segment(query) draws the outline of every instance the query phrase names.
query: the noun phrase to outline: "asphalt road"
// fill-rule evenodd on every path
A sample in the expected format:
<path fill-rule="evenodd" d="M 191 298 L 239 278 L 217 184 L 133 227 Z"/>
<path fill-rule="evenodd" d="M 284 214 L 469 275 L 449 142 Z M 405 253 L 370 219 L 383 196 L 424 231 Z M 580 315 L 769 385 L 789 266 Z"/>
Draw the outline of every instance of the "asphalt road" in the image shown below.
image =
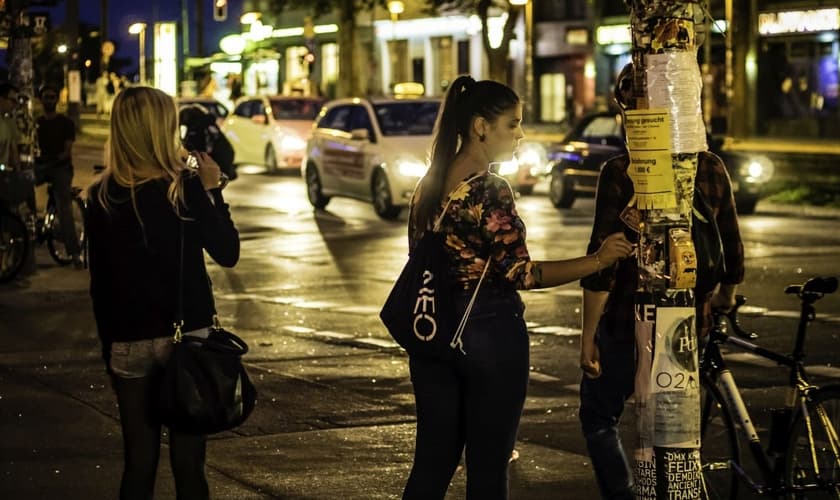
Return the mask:
<path fill-rule="evenodd" d="M 397 498 L 410 465 L 413 442 L 413 402 L 406 361 L 377 319 L 378 310 L 405 258 L 405 221 L 380 221 L 367 203 L 335 198 L 325 211 L 313 212 L 307 201 L 299 177 L 243 174 L 225 190 L 243 241 L 241 262 L 232 270 L 210 265 L 222 322 L 244 337 L 253 347 L 246 360 L 260 390 L 260 403 L 252 418 L 241 429 L 215 436 L 209 446 L 208 467 L 215 498 Z M 38 249 L 38 275 L 24 281 L 0 287 L 0 338 L 10 339 L 0 347 L 0 433 L 8 437 L 0 461 L 0 495 L 4 498 L 113 498 L 120 469 L 119 429 L 115 404 L 102 372 L 83 272 L 53 266 L 43 249 Z M 596 488 L 577 421 L 577 363 L 580 293 L 575 283 L 554 290 L 523 292 L 531 340 L 531 383 L 517 447 L 521 455 L 511 470 L 513 499 L 597 498 Z M 759 204 L 758 213 L 740 220 L 747 253 L 747 281 L 739 290 L 750 298 L 742 323 L 762 333 L 761 343 L 783 351 L 791 349 L 796 301 L 780 293 L 784 286 L 814 275 L 839 275 L 840 240 L 836 213 L 802 215 Z M 583 253 L 593 210 L 592 201 L 580 201 L 571 210 L 556 211 L 541 192 L 518 199 L 518 208 L 528 227 L 529 248 L 533 258 L 567 258 Z M 732 367 L 760 431 L 766 426 L 768 409 L 781 401 L 784 375 L 751 356 L 731 355 Z M 818 317 L 808 341 L 808 364 L 816 368 L 818 383 L 838 382 L 840 295 L 818 302 Z M 77 184 L 90 182 L 90 166 L 101 158 L 97 144 L 77 145 Z M 158 484 L 159 498 L 173 498 L 168 469 L 162 466 Z M 464 497 L 463 473 L 457 473 L 449 498 Z M 632 417 L 623 426 L 632 430 Z"/>

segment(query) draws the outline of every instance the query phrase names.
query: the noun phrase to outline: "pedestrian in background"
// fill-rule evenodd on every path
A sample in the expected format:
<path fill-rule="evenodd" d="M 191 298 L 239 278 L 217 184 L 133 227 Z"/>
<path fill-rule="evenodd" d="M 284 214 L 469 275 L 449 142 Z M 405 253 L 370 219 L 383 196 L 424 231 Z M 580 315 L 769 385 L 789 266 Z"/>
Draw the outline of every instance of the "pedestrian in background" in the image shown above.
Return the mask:
<path fill-rule="evenodd" d="M 452 286 L 459 291 L 455 315 L 460 318 L 489 258 L 490 263 L 462 337 L 466 356 L 458 352 L 452 362 L 411 356 L 409 362 L 417 409 L 417 430 L 414 463 L 402 498 L 406 499 L 443 499 L 462 453 L 466 448 L 467 499 L 504 499 L 508 497 L 508 467 L 525 399 L 529 370 L 529 342 L 523 314 L 524 307 L 517 290 L 556 286 L 591 274 L 630 254 L 631 246 L 622 234 L 607 238 L 603 245 L 587 256 L 568 260 L 536 262 L 530 259 L 525 240 L 525 225 L 516 212 L 513 192 L 505 179 L 489 172 L 491 162 L 511 159 L 523 134 L 521 127 L 522 103 L 514 91 L 501 83 L 487 80 L 478 82 L 468 76 L 460 76 L 449 88 L 435 129 L 430 170 L 419 183 L 410 203 L 409 246 L 412 250 L 425 231 L 431 230 L 450 192 L 452 198 L 442 218 L 441 229 L 446 235 Z"/>
<path fill-rule="evenodd" d="M 0 164 L 10 169 L 15 169 L 19 168 L 20 161 L 18 151 L 19 134 L 15 112 L 18 102 L 18 89 L 9 83 L 0 83 Z"/>
<path fill-rule="evenodd" d="M 75 125 L 68 117 L 56 111 L 59 94 L 57 87 L 45 85 L 40 88 L 40 99 L 45 113 L 36 120 L 36 131 L 40 154 L 35 160 L 35 180 L 38 185 L 46 182 L 50 183 L 55 198 L 58 219 L 62 240 L 74 266 L 78 269 L 83 268 L 79 238 L 76 233 L 72 205 L 72 182 L 74 173 L 72 162 L 72 149 L 75 138 Z"/>
<path fill-rule="evenodd" d="M 637 287 L 639 272 L 636 259 L 625 259 L 616 266 L 609 265 L 580 281 L 584 291 L 580 364 L 584 373 L 580 391 L 581 405 L 579 417 L 602 497 L 606 499 L 633 499 L 631 472 L 618 432 L 618 425 L 626 401 L 633 392 L 636 367 L 635 314 L 634 293 Z M 711 326 L 711 307 L 730 309 L 734 306 L 736 284 L 742 282 L 744 272 L 743 251 L 730 179 L 722 161 L 715 154 L 705 151 L 699 153 L 695 183 L 713 212 L 724 244 L 725 274 L 717 289 L 695 295 L 697 332 L 704 337 Z M 609 235 L 621 230 L 630 241 L 639 242 L 639 233 L 625 222 L 629 203 L 634 193 L 633 184 L 628 174 L 629 156 L 625 154 L 607 161 L 601 170 L 597 186 L 595 215 L 589 246 L 590 251 L 599 247 Z M 617 79 L 614 96 L 621 110 L 634 109 L 633 68 L 632 63 L 624 67 Z M 699 273 L 708 272 L 701 267 Z"/>
<path fill-rule="evenodd" d="M 211 286 L 205 267 L 204 249 L 216 263 L 230 268 L 239 260 L 239 238 L 220 188 L 220 169 L 208 155 L 196 152 L 197 172 L 186 168 L 177 148 L 178 126 L 175 101 L 162 91 L 137 85 L 120 92 L 113 103 L 107 164 L 100 180 L 89 189 L 88 228 L 90 248 L 90 288 L 103 357 L 112 380 L 119 406 L 124 448 L 124 467 L 120 489 L 120 499 L 152 499 L 160 447 L 161 425 L 153 416 L 159 394 L 163 365 L 171 353 L 176 311 L 183 311 L 183 335 L 206 336 L 215 314 Z M 205 470 L 206 436 L 184 434 L 169 430 L 170 457 L 178 500 L 209 499 Z"/>
<path fill-rule="evenodd" d="M 103 115 L 107 115 L 110 111 L 108 86 L 109 80 L 108 71 L 103 71 L 95 82 L 95 96 L 97 116 Z"/>

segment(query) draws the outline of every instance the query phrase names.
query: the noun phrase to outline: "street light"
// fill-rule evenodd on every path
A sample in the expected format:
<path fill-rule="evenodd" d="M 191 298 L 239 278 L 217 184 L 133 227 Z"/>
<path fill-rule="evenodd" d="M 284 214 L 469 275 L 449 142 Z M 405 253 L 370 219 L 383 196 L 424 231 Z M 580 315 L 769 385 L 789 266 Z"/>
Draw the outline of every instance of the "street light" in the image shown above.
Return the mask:
<path fill-rule="evenodd" d="M 403 2 L 398 0 L 392 0 L 387 3 L 388 12 L 390 12 L 390 16 L 392 23 L 392 39 L 396 39 L 396 23 L 399 19 L 399 15 L 403 13 L 405 9 L 405 6 Z"/>
<path fill-rule="evenodd" d="M 533 112 L 533 61 L 532 46 L 533 0 L 509 0 L 510 4 L 514 6 L 524 6 L 524 34 L 525 38 L 524 71 L 525 86 L 524 87 L 524 98 L 523 121 L 529 124 L 533 123 L 534 119 Z"/>
<path fill-rule="evenodd" d="M 128 30 L 130 34 L 134 34 L 139 35 L 139 76 L 140 84 L 145 84 L 146 79 L 145 42 L 146 23 L 138 22 L 129 26 Z"/>

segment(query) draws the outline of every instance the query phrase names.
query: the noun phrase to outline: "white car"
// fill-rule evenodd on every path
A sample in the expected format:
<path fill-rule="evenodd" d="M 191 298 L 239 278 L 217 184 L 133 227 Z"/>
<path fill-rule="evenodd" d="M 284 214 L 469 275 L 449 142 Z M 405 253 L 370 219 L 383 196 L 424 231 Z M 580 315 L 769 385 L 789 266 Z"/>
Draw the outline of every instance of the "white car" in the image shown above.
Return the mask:
<path fill-rule="evenodd" d="M 311 138 L 308 143 L 302 169 L 302 175 L 306 182 L 309 201 L 316 208 L 324 208 L 333 196 L 348 197 L 372 202 L 376 213 L 384 219 L 394 219 L 408 203 L 417 182 L 428 169 L 428 158 L 434 126 L 441 103 L 439 98 L 349 98 L 332 101 L 325 105 L 318 118 Z"/>
<path fill-rule="evenodd" d="M 269 173 L 275 173 L 281 169 L 299 169 L 314 121 L 325 100 L 315 97 L 258 96 L 256 97 L 244 97 L 238 100 L 234 110 L 224 122 L 223 131 L 235 150 L 236 163 L 241 164 L 265 165 Z"/>

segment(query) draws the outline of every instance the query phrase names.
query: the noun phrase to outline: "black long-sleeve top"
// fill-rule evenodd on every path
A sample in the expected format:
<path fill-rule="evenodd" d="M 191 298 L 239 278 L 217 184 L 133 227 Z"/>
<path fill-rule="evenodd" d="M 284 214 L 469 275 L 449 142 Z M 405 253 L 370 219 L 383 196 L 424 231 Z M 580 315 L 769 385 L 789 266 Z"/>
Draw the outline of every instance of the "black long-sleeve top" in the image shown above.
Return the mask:
<path fill-rule="evenodd" d="M 110 205 L 106 211 L 96 196 L 102 183 L 94 184 L 90 190 L 86 225 L 89 245 L 90 287 L 95 318 L 105 361 L 109 360 L 111 343 L 117 341 L 132 341 L 173 335 L 178 298 L 180 232 L 182 221 L 167 198 L 168 180 L 161 179 L 143 184 L 135 188 L 136 213 L 131 200 L 130 190 L 111 180 L 108 189 Z M 238 260 L 240 247 L 239 236 L 219 188 L 205 191 L 197 175 L 184 178 L 184 209 L 183 300 L 183 332 L 210 326 L 215 312 L 210 281 L 205 268 L 204 249 L 220 266 L 233 267 Z"/>

